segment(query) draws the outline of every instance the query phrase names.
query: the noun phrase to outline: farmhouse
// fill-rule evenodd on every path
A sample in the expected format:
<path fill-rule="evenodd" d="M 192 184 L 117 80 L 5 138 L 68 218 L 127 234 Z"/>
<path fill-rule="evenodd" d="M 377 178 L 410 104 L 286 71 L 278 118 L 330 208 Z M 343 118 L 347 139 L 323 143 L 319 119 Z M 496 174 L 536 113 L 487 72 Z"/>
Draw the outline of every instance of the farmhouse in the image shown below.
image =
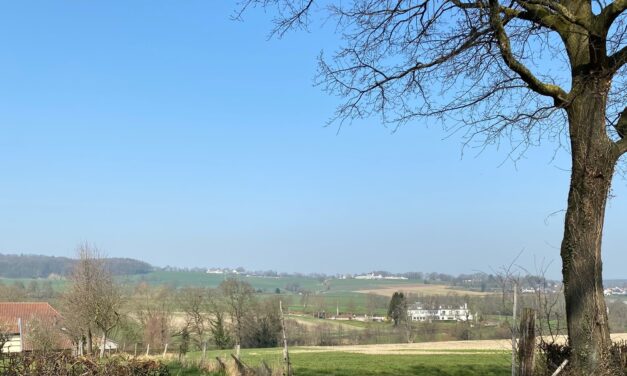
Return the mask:
<path fill-rule="evenodd" d="M 2 352 L 15 352 L 30 351 L 34 349 L 34 345 L 31 340 L 34 331 L 37 326 L 44 328 L 49 331 L 55 331 L 59 334 L 57 344 L 57 350 L 73 348 L 71 342 L 67 337 L 62 334 L 61 321 L 61 315 L 51 306 L 46 302 L 4 302 L 0 304 L 0 331 L 7 335 L 7 341 L 2 348 Z"/>
<path fill-rule="evenodd" d="M 407 280 L 408 278 L 400 276 L 384 276 L 380 274 L 368 273 L 370 274 L 362 275 L 358 275 L 354 277 L 355 279 L 368 280 Z"/>
<path fill-rule="evenodd" d="M 407 315 L 414 321 L 472 321 L 473 316 L 468 309 L 466 304 L 458 307 L 446 306 L 440 306 L 437 308 L 426 308 L 421 303 L 417 302 L 408 308 Z"/>

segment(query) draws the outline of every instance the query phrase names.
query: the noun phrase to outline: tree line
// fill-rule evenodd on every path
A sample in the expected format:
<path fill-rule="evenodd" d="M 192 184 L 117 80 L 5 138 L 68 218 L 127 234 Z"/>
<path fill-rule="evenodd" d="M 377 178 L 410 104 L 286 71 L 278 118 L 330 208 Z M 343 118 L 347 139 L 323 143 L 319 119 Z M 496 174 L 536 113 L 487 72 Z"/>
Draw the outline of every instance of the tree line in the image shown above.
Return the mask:
<path fill-rule="evenodd" d="M 43 255 L 15 254 L 0 254 L 0 277 L 5 278 L 48 278 L 55 275 L 60 276 L 67 276 L 72 270 L 78 260 L 65 257 L 47 256 Z M 153 267 L 149 264 L 145 262 L 128 258 L 105 258 L 104 262 L 109 271 L 114 275 L 121 275 L 144 274 L 153 271 Z"/>

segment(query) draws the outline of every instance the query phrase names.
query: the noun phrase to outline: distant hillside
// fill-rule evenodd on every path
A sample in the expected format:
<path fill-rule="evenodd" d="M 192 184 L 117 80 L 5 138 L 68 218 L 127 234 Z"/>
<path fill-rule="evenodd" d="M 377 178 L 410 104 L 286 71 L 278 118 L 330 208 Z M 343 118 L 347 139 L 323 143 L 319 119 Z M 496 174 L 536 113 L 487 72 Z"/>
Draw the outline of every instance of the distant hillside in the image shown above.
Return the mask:
<path fill-rule="evenodd" d="M 30 255 L 0 254 L 0 277 L 7 278 L 46 278 L 52 274 L 64 276 L 71 272 L 73 266 L 76 260 L 65 257 L 61 257 L 38 255 Z M 106 258 L 106 264 L 113 275 L 123 275 L 144 274 L 153 271 L 153 267 L 149 264 L 145 262 L 128 258 Z"/>

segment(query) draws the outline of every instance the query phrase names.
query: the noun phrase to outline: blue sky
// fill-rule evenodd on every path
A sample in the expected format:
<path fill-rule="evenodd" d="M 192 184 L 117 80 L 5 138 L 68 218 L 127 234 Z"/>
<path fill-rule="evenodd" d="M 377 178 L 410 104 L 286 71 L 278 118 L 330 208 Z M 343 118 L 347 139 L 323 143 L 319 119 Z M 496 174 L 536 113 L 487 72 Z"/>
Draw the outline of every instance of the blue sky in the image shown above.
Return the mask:
<path fill-rule="evenodd" d="M 467 150 L 461 158 L 461 139 L 446 136 L 438 125 L 418 121 L 393 132 L 374 118 L 341 128 L 324 126 L 339 102 L 311 85 L 318 53 L 337 44 L 328 30 L 290 34 L 281 40 L 267 40 L 270 18 L 257 11 L 245 16 L 245 22 L 230 21 L 234 6 L 228 2 L 184 1 L 3 2 L 0 16 L 0 251 L 72 256 L 78 242 L 93 242 L 109 255 L 139 258 L 160 266 L 243 266 L 250 269 L 311 272 L 408 271 L 436 271 L 450 273 L 488 272 L 510 261 L 523 249 L 520 263 L 532 270 L 535 264 L 551 262 L 550 275 L 559 277 L 559 250 L 569 175 L 569 156 L 561 151 L 553 161 L 555 145 L 549 143 L 529 151 L 517 165 L 505 161 L 508 149 Z M 626 277 L 622 237 L 627 199 L 624 178 L 617 177 L 608 210 L 604 243 L 605 277 Z"/>

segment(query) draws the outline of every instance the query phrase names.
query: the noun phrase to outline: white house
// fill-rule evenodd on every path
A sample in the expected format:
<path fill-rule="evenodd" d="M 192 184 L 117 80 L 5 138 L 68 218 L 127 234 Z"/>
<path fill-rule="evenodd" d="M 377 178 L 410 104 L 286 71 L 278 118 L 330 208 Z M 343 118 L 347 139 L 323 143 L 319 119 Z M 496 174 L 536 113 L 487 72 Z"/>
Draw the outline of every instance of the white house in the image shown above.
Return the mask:
<path fill-rule="evenodd" d="M 206 273 L 209 274 L 224 274 L 224 271 L 222 269 L 216 268 L 209 268 L 211 269 L 207 269 Z"/>
<path fill-rule="evenodd" d="M 470 312 L 466 304 L 458 307 L 446 306 L 440 306 L 437 308 L 427 308 L 418 302 L 409 307 L 407 312 L 412 321 L 469 321 L 473 320 L 473 316 Z"/>
<path fill-rule="evenodd" d="M 374 273 L 370 273 L 366 275 L 358 275 L 353 278 L 357 279 L 374 280 L 378 280 L 383 279 L 383 276 L 381 274 L 375 275 Z"/>
<path fill-rule="evenodd" d="M 405 280 L 409 279 L 407 277 L 397 276 L 384 276 L 380 274 L 368 273 L 370 274 L 362 275 L 358 275 L 354 277 L 355 279 L 370 280 Z"/>

